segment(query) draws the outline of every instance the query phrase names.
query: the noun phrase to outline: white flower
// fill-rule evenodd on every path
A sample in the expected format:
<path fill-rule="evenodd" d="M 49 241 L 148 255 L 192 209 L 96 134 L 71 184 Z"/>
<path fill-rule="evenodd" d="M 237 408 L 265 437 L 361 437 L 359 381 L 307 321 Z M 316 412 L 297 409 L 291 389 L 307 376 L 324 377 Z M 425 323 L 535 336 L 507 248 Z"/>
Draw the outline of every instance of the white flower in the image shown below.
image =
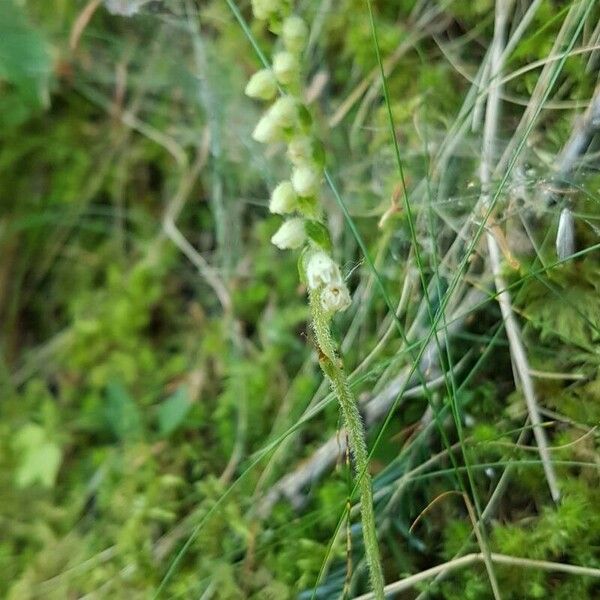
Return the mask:
<path fill-rule="evenodd" d="M 273 70 L 279 82 L 285 85 L 290 84 L 298 78 L 300 67 L 297 57 L 293 54 L 287 51 L 286 51 L 276 53 L 273 59 Z"/>
<path fill-rule="evenodd" d="M 262 69 L 255 73 L 248 82 L 245 89 L 245 94 L 252 98 L 264 100 L 269 100 L 273 99 L 277 91 L 277 85 L 275 77 L 272 71 L 268 69 Z"/>
<path fill-rule="evenodd" d="M 322 290 L 320 298 L 322 307 L 327 311 L 334 312 L 338 312 L 346 310 L 350 306 L 351 302 L 350 294 L 346 286 L 343 284 L 332 284 L 328 285 Z"/>
<path fill-rule="evenodd" d="M 320 173 L 312 167 L 308 166 L 300 166 L 295 168 L 294 168 L 291 179 L 293 187 L 298 195 L 304 197 L 308 197 L 316 195 L 319 189 L 320 183 Z"/>
<path fill-rule="evenodd" d="M 293 126 L 298 116 L 298 110 L 296 102 L 291 96 L 283 96 L 276 101 L 267 112 L 259 121 L 254 130 L 251 136 L 257 141 L 263 143 L 268 143 L 276 141 L 282 138 L 283 133 L 283 129 Z"/>
<path fill-rule="evenodd" d="M 282 37 L 285 47 L 292 52 L 300 52 L 304 49 L 308 36 L 308 27 L 302 18 L 296 15 L 292 15 L 285 19 L 282 29 Z"/>
<path fill-rule="evenodd" d="M 253 139 L 261 143 L 269 143 L 274 142 L 280 139 L 282 134 L 281 127 L 268 113 L 262 117 L 257 124 L 252 134 Z"/>
<path fill-rule="evenodd" d="M 311 137 L 305 136 L 296 136 L 289 142 L 287 155 L 290 161 L 297 166 L 305 165 L 312 161 L 313 150 Z"/>
<path fill-rule="evenodd" d="M 280 0 L 252 0 L 252 7 L 253 13 L 256 18 L 260 20 L 265 20 L 274 15 L 280 8 L 281 3 Z"/>
<path fill-rule="evenodd" d="M 281 249 L 296 249 L 304 244 L 306 237 L 303 218 L 293 218 L 284 222 L 275 234 L 272 236 L 271 241 L 274 245 Z"/>
<path fill-rule="evenodd" d="M 290 96 L 282 96 L 272 105 L 267 114 L 279 127 L 286 128 L 292 127 L 295 124 L 298 117 L 298 107 L 295 99 Z"/>
<path fill-rule="evenodd" d="M 297 208 L 297 196 L 290 181 L 283 181 L 276 186 L 272 193 L 269 207 L 270 213 L 281 214 L 292 213 Z"/>
<path fill-rule="evenodd" d="M 343 282 L 339 268 L 333 259 L 327 253 L 319 251 L 312 254 L 307 262 L 306 271 L 306 277 L 309 288 L 314 290 L 326 285 L 333 285 L 342 286 Z"/>

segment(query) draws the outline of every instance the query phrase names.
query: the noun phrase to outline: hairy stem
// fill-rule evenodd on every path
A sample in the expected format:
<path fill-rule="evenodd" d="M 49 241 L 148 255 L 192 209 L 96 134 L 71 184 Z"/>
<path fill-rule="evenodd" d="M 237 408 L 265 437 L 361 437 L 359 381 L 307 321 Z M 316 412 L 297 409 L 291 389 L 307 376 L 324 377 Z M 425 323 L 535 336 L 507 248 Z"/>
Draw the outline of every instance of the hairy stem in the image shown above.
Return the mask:
<path fill-rule="evenodd" d="M 350 386 L 330 331 L 330 317 L 321 309 L 318 292 L 310 292 L 310 304 L 313 327 L 321 354 L 320 361 L 321 368 L 330 382 L 332 389 L 338 400 L 348 437 L 349 446 L 354 459 L 357 483 L 360 493 L 361 515 L 364 544 L 374 598 L 384 600 L 384 581 L 376 532 L 371 479 L 368 469 L 368 454 L 364 429 L 357 403 Z"/>

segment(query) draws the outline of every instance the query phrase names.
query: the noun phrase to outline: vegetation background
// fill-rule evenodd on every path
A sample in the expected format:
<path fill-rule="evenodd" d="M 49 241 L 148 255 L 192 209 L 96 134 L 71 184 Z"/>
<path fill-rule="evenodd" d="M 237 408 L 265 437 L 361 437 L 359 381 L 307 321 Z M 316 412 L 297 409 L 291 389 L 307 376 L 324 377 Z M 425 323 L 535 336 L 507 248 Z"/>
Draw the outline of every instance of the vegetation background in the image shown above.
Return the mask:
<path fill-rule="evenodd" d="M 251 17 L 249 1 L 220 0 L 0 0 L 0 344 L 0 596 L 9 600 L 83 598 L 342 598 L 368 592 L 360 531 L 352 485 L 336 404 L 323 382 L 307 322 L 308 310 L 293 254 L 280 252 L 268 242 L 279 223 L 267 211 L 268 193 L 287 170 L 279 147 L 261 148 L 250 138 L 260 107 L 243 95 L 245 82 L 260 64 L 252 44 L 269 51 L 273 36 Z M 600 303 L 598 129 L 599 6 L 591 1 L 372 0 L 378 44 L 374 42 L 366 0 L 304 0 L 296 5 L 312 31 L 304 65 L 307 102 L 326 152 L 335 192 L 323 186 L 337 254 L 354 295 L 353 306 L 334 323 L 368 426 L 383 566 L 388 584 L 470 552 L 486 557 L 398 591 L 396 598 L 492 599 L 494 580 L 502 598 L 600 599 L 600 436 Z M 551 463 L 542 464 L 524 393 L 531 388 L 544 425 Z M 574 216 L 575 249 L 559 260 L 554 247 L 562 208 Z M 524 356 L 509 344 L 498 300 L 499 280 L 511 291 L 510 312 Z M 495 134 L 486 141 L 487 97 L 495 84 L 499 98 Z M 502 87 L 494 68 L 494 43 L 509 44 L 502 58 Z M 388 122 L 391 116 L 404 174 L 407 206 Z M 490 231 L 501 253 L 495 265 L 484 242 Z M 555 472 L 561 500 L 552 501 L 547 474 Z M 383 60 L 390 97 L 383 96 L 377 53 Z M 491 171 L 489 190 L 481 186 L 482 164 Z M 493 37 L 506 10 L 505 39 Z M 511 557 L 510 565 L 489 557 L 489 552 Z M 521 559 L 551 561 L 544 568 Z M 563 564 L 586 568 L 564 573 Z M 484 523 L 474 537 L 474 520 Z"/>

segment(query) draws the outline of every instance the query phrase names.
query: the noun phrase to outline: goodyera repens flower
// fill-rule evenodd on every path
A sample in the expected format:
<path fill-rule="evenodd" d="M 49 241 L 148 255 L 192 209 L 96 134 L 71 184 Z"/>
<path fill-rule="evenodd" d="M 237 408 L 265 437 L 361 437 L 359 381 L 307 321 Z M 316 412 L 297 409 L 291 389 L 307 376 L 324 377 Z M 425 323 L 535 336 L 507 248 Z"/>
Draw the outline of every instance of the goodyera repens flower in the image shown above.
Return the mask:
<path fill-rule="evenodd" d="M 301 52 L 305 47 L 308 36 L 308 28 L 303 19 L 296 15 L 291 15 L 283 21 L 282 32 L 282 37 L 284 45 L 290 52 Z"/>
<path fill-rule="evenodd" d="M 252 0 L 252 5 L 253 13 L 256 18 L 260 20 L 266 20 L 273 16 L 277 14 L 281 6 L 281 0 Z"/>
<path fill-rule="evenodd" d="M 296 101 L 290 96 L 281 96 L 271 107 L 268 111 L 267 114 L 277 125 L 283 128 L 288 128 L 294 125 L 298 116 L 298 109 Z"/>
<path fill-rule="evenodd" d="M 273 99 L 277 92 L 277 84 L 276 79 L 272 71 L 268 69 L 262 69 L 254 74 L 248 82 L 245 89 L 245 94 L 252 98 L 268 101 Z"/>
<path fill-rule="evenodd" d="M 252 134 L 253 139 L 260 143 L 269 143 L 277 141 L 282 137 L 283 132 L 280 126 L 273 120 L 267 112 L 259 121 L 253 131 Z"/>
<path fill-rule="evenodd" d="M 298 116 L 298 109 L 296 101 L 291 96 L 283 96 L 276 101 L 259 121 L 254 130 L 252 136 L 255 140 L 261 143 L 269 143 L 279 141 L 284 136 L 284 132 L 295 124 Z"/>
<path fill-rule="evenodd" d="M 349 292 L 347 288 L 344 284 L 339 285 L 335 284 L 336 285 L 328 285 L 322 290 L 320 299 L 323 309 L 329 312 L 340 312 L 345 310 L 351 305 L 351 300 Z"/>
<path fill-rule="evenodd" d="M 301 166 L 295 168 L 293 171 L 291 181 L 295 191 L 299 196 L 308 197 L 316 195 L 319 189 L 320 183 L 320 173 L 314 168 L 310 166 Z"/>
<path fill-rule="evenodd" d="M 320 353 L 319 358 L 320 365 L 341 405 L 349 446 L 353 455 L 360 490 L 363 540 L 375 598 L 384 598 L 384 580 L 379 555 L 373 507 L 373 496 L 368 467 L 369 459 L 358 406 L 343 368 L 343 362 L 331 333 L 329 324 L 334 314 L 348 308 L 351 303 L 350 293 L 342 278 L 339 267 L 330 255 L 331 237 L 321 214 L 319 203 L 320 184 L 324 174 L 325 157 L 321 144 L 312 136 L 310 111 L 303 105 L 301 69 L 302 54 L 308 39 L 308 28 L 301 17 L 291 14 L 294 3 L 289 0 L 250 0 L 256 18 L 267 22 L 270 31 L 279 36 L 284 48 L 273 56 L 271 68 L 281 95 L 259 121 L 252 135 L 255 140 L 264 143 L 283 141 L 288 143 L 287 153 L 293 168 L 290 180 L 281 182 L 273 191 L 269 203 L 269 211 L 279 214 L 297 213 L 297 217 L 287 218 L 272 237 L 271 242 L 280 249 L 297 249 L 303 247 L 299 262 L 301 278 L 307 283 L 312 324 Z M 271 71 L 267 69 L 252 77 L 246 88 L 246 94 L 253 98 L 270 100 L 274 97 Z"/>
<path fill-rule="evenodd" d="M 306 274 L 308 286 L 311 290 L 319 289 L 322 285 L 337 284 L 343 283 L 340 271 L 338 266 L 332 258 L 324 251 L 319 251 L 312 254 L 307 262 L 306 269 Z"/>
<path fill-rule="evenodd" d="M 312 254 L 308 260 L 306 266 L 306 275 L 308 286 L 310 290 L 320 292 L 320 301 L 323 309 L 329 312 L 337 312 L 346 310 L 351 305 L 351 300 L 349 292 L 342 278 L 339 267 L 331 257 L 324 251 L 317 251 Z"/>
<path fill-rule="evenodd" d="M 293 218 L 284 222 L 280 227 L 276 233 L 272 236 L 271 241 L 274 245 L 281 249 L 298 249 L 305 243 L 306 236 L 303 218 Z"/>
<path fill-rule="evenodd" d="M 279 82 L 284 85 L 288 85 L 294 82 L 298 77 L 300 69 L 298 58 L 292 53 L 287 51 L 283 51 L 276 54 L 273 59 L 273 70 Z"/>
<path fill-rule="evenodd" d="M 310 131 L 310 119 L 304 106 L 300 87 L 301 57 L 308 40 L 309 30 L 302 17 L 288 13 L 290 6 L 283 0 L 251 0 L 254 13 L 257 19 L 269 21 L 272 31 L 279 30 L 283 48 L 273 56 L 271 67 L 259 70 L 249 80 L 245 89 L 246 95 L 257 100 L 273 101 L 255 126 L 252 136 L 259 143 L 287 142 L 287 157 L 293 167 L 289 180 L 282 181 L 272 191 L 269 202 L 269 211 L 274 214 L 284 215 L 297 214 L 285 221 L 271 238 L 271 242 L 280 249 L 297 249 L 306 245 L 309 252 L 307 261 L 303 262 L 309 290 L 314 294 L 321 308 L 330 317 L 332 313 L 345 310 L 351 303 L 349 291 L 343 280 L 338 266 L 325 249 L 325 242 L 329 237 L 325 224 L 321 222 L 318 198 L 323 175 L 323 159 L 320 154 L 321 147 Z"/>
<path fill-rule="evenodd" d="M 269 210 L 272 213 L 281 215 L 293 212 L 295 211 L 298 205 L 298 199 L 296 194 L 290 181 L 283 181 L 275 187 L 271 195 Z"/>

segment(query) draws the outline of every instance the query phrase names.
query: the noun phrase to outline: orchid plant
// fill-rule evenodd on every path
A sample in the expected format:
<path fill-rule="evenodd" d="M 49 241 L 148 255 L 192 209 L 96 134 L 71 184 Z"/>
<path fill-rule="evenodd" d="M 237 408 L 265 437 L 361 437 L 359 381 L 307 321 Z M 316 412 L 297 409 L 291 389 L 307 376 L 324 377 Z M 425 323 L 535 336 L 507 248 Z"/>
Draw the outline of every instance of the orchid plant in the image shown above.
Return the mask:
<path fill-rule="evenodd" d="M 320 198 L 325 162 L 323 147 L 313 132 L 310 112 L 302 100 L 302 55 L 308 39 L 308 28 L 302 17 L 291 13 L 290 3 L 283 0 L 252 0 L 253 17 L 266 23 L 279 38 L 280 49 L 273 55 L 270 67 L 257 71 L 249 81 L 244 92 L 251 98 L 271 103 L 251 134 L 256 141 L 264 144 L 285 143 L 291 167 L 290 178 L 279 183 L 272 191 L 269 206 L 270 212 L 284 217 L 284 221 L 270 241 L 281 250 L 300 250 L 299 265 L 300 277 L 307 287 L 313 328 L 320 352 L 320 365 L 338 400 L 348 436 L 349 446 L 353 456 L 360 497 L 364 545 L 374 595 L 378 599 L 384 599 L 384 583 L 375 525 L 371 479 L 368 470 L 368 454 L 363 423 L 343 365 L 342 357 L 331 333 L 330 323 L 334 315 L 347 309 L 351 304 L 351 296 L 340 269 L 333 257 L 331 239 Z"/>

